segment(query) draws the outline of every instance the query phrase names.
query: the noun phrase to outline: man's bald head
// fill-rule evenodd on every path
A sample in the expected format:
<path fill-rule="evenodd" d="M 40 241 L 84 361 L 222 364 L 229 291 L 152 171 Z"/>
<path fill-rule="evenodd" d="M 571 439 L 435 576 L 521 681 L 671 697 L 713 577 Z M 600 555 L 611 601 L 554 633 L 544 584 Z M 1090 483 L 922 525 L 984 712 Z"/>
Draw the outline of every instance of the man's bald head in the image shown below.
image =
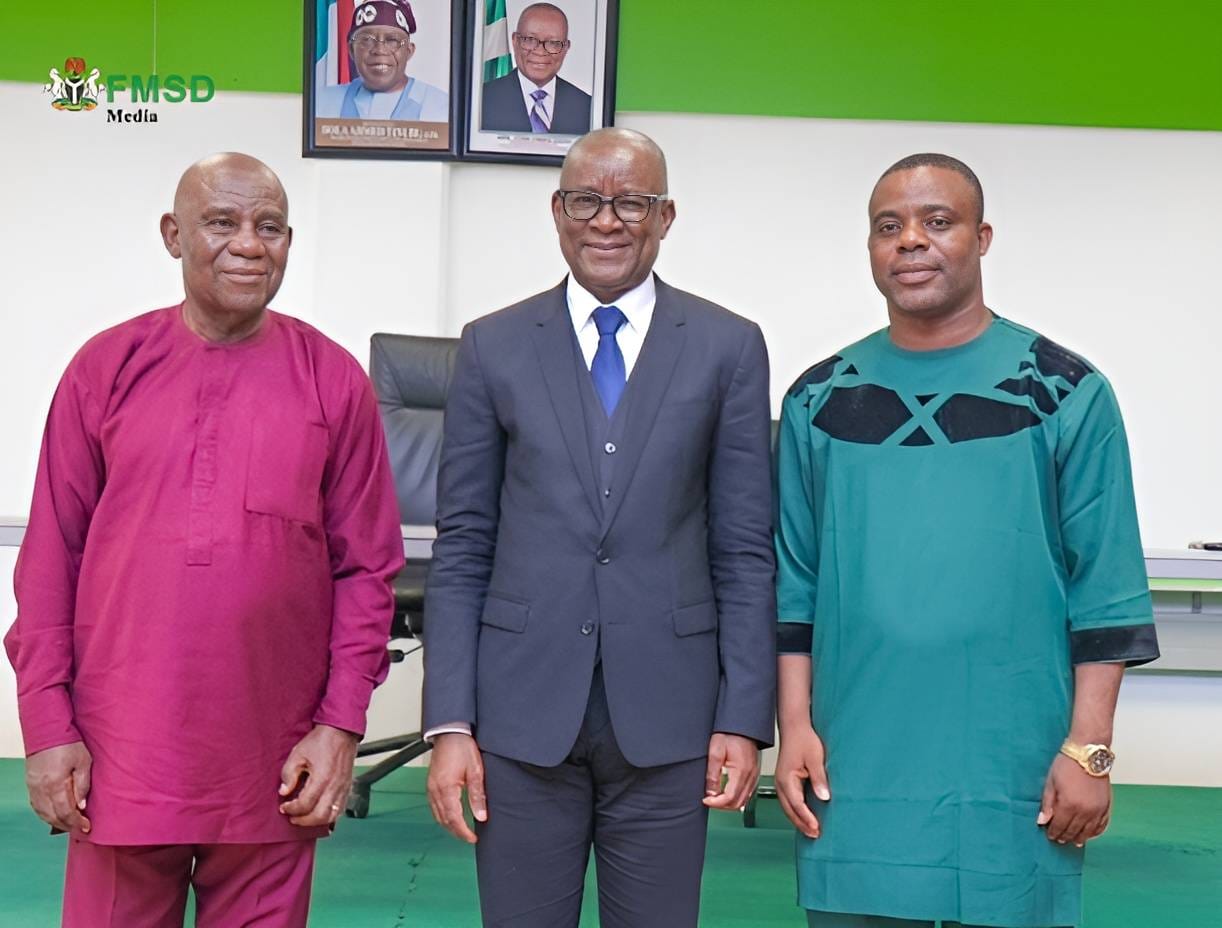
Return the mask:
<path fill-rule="evenodd" d="M 243 188 L 280 201 L 283 210 L 287 219 L 288 205 L 287 196 L 278 177 L 272 169 L 258 159 L 246 154 L 237 152 L 224 152 L 207 156 L 188 167 L 179 180 L 174 197 L 174 212 L 178 213 L 199 199 L 203 190 L 216 191 L 232 185 L 231 181 L 238 181 Z"/>
<path fill-rule="evenodd" d="M 532 24 L 535 17 L 550 17 L 556 19 L 563 27 L 567 34 L 568 22 L 567 16 L 562 9 L 553 3 L 545 2 L 531 3 L 521 11 L 518 22 L 518 30 L 523 32 L 523 23 L 528 27 Z"/>
<path fill-rule="evenodd" d="M 560 183 L 561 188 L 572 189 L 572 178 L 591 164 L 622 165 L 632 163 L 637 170 L 649 175 L 651 189 L 634 192 L 661 194 L 668 192 L 667 164 L 663 151 L 653 139 L 638 131 L 617 127 L 607 127 L 590 132 L 576 140 L 569 150 L 562 165 Z"/>

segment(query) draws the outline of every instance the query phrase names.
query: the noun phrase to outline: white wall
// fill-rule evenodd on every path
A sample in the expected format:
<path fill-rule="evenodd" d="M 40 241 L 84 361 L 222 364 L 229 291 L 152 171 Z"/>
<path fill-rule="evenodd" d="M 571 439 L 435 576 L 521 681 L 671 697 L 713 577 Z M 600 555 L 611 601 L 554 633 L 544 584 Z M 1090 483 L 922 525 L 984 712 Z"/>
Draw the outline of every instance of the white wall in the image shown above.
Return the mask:
<path fill-rule="evenodd" d="M 8 661 L 0 654 L 0 757 L 21 757 L 24 753 L 22 746 L 17 714 L 16 684 Z M 3 582 L 0 586 L 0 627 L 6 632 L 16 612 L 11 583 Z M 6 581 L 11 578 L 16 559 L 17 549 L 0 546 L 0 577 Z"/>
<path fill-rule="evenodd" d="M 1222 361 L 1222 293 L 1214 269 L 1221 259 L 1213 224 L 1222 209 L 1222 134 L 622 113 L 618 122 L 653 134 L 667 152 L 678 215 L 657 268 L 669 282 L 700 293 L 762 323 L 772 359 L 774 402 L 803 369 L 885 322 L 885 310 L 871 280 L 866 255 L 866 201 L 876 177 L 897 158 L 916 151 L 945 151 L 968 161 L 982 178 L 995 240 L 984 267 L 988 305 L 1080 352 L 1100 366 L 1117 389 L 1130 433 L 1144 544 L 1175 549 L 1197 538 L 1222 538 L 1222 429 L 1215 427 Z M 464 165 L 452 168 L 450 278 L 445 330 L 537 290 L 563 273 L 544 199 L 556 176 L 548 170 Z M 469 273 L 475 244 L 493 217 L 516 230 L 506 247 L 479 255 L 480 274 Z"/>
<path fill-rule="evenodd" d="M 667 152 L 678 216 L 657 268 L 664 277 L 760 321 L 772 352 L 774 402 L 797 373 L 885 321 L 865 260 L 865 202 L 874 179 L 890 162 L 916 150 L 941 150 L 962 157 L 980 173 L 996 238 L 985 267 L 990 306 L 1088 355 L 1112 378 L 1127 416 L 1145 542 L 1149 547 L 1180 547 L 1191 538 L 1222 537 L 1222 503 L 1216 489 L 1222 468 L 1222 430 L 1214 426 L 1222 327 L 1215 220 L 1222 207 L 1222 134 L 621 113 L 619 122 L 653 134 Z M 36 85 L 0 83 L 0 104 L 9 134 L 0 172 L 0 270 L 6 283 L 0 305 L 0 516 L 26 513 L 43 417 L 60 371 L 78 345 L 99 328 L 180 298 L 178 267 L 162 250 L 156 226 L 184 166 L 212 150 L 240 149 L 260 156 L 279 172 L 289 192 L 296 238 L 278 307 L 318 325 L 364 361 L 373 330 L 456 335 L 463 322 L 549 286 L 564 274 L 547 203 L 558 172 L 538 167 L 300 159 L 300 98 L 291 95 L 221 94 L 207 106 L 161 106 L 156 125 L 106 125 L 104 113 L 55 113 Z M 1193 755 L 1172 747 L 1219 723 L 1222 678 L 1135 677 L 1126 683 L 1118 729 L 1127 750 L 1120 773 L 1132 780 L 1222 785 L 1222 743 Z M 416 724 L 419 655 L 398 667 L 375 699 L 370 735 L 379 736 Z M 0 754 L 19 754 L 8 664 L 0 661 Z M 0 629 L 12 618 L 11 598 L 0 598 Z M 0 549 L 0 576 L 10 574 L 9 554 Z"/>
<path fill-rule="evenodd" d="M 654 134 L 668 152 L 678 217 L 657 266 L 661 275 L 760 321 L 769 339 L 775 399 L 798 372 L 885 321 L 865 260 L 865 202 L 875 176 L 895 158 L 916 150 L 941 150 L 962 156 L 981 174 L 996 238 L 986 262 L 986 294 L 992 307 L 1084 353 L 1102 367 L 1118 389 L 1132 440 L 1145 545 L 1178 548 L 1194 537 L 1222 537 L 1222 502 L 1215 491 L 1222 468 L 1222 430 L 1212 428 L 1222 347 L 1222 295 L 1213 270 L 1218 261 L 1214 219 L 1222 207 L 1222 134 L 621 113 L 620 122 Z M 87 335 L 140 311 L 172 302 L 180 295 L 177 266 L 162 250 L 156 227 L 183 166 L 208 152 L 236 148 L 258 154 L 280 173 L 290 194 L 296 239 L 278 307 L 314 322 L 364 360 L 369 333 L 378 329 L 455 335 L 463 322 L 544 288 L 564 274 L 546 199 L 558 176 L 555 168 L 403 162 L 303 160 L 299 155 L 300 99 L 290 95 L 220 94 L 211 105 L 162 106 L 158 125 L 106 125 L 103 113 L 56 113 L 36 85 L 0 83 L 0 109 L 10 118 L 11 137 L 38 141 L 5 147 L 0 187 L 7 214 L 0 233 L 5 288 L 0 307 L 0 367 L 12 388 L 0 406 L 0 515 L 26 511 L 43 413 L 61 367 Z"/>

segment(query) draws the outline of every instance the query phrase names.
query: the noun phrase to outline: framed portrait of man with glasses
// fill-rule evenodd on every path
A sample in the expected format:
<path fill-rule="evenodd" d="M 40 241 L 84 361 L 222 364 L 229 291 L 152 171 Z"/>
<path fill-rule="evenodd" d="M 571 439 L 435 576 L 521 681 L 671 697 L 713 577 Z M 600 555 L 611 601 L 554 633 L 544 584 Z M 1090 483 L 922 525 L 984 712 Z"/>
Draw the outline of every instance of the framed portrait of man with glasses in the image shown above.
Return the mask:
<path fill-rule="evenodd" d="M 469 0 L 467 10 L 467 107 L 462 159 L 473 160 L 559 164 L 572 142 L 587 131 L 612 124 L 614 112 L 615 58 L 619 0 Z"/>
<path fill-rule="evenodd" d="M 457 156 L 461 143 L 463 107 L 463 4 L 446 0 L 305 0 L 305 16 L 303 152 L 306 156 L 380 158 L 412 158 L 449 159 Z"/>

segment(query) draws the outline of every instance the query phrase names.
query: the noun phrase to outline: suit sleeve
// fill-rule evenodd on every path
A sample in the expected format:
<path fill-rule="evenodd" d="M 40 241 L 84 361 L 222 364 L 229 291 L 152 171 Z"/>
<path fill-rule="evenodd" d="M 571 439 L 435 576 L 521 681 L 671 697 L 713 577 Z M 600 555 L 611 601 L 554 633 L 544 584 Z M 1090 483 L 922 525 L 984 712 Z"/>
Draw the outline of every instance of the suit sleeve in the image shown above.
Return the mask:
<path fill-rule="evenodd" d="M 328 462 L 323 476 L 324 520 L 333 584 L 333 598 L 328 681 L 313 721 L 363 735 L 369 702 L 374 688 L 385 679 L 388 668 L 387 645 L 394 606 L 391 582 L 404 563 L 398 509 L 382 426 L 371 384 L 354 360 L 348 364 L 332 431 Z"/>
<path fill-rule="evenodd" d="M 493 565 L 506 449 L 506 436 L 497 417 L 481 367 L 475 329 L 469 325 L 463 330 L 446 404 L 437 493 L 437 533 L 426 591 L 424 634 L 424 726 L 425 730 L 462 721 L 476 728 L 476 654 L 479 638 L 480 618 Z"/>
<path fill-rule="evenodd" d="M 74 661 L 74 623 L 78 577 L 90 524 L 105 485 L 105 467 L 100 436 L 102 411 L 74 361 L 63 377 L 52 402 L 41 447 L 30 517 L 13 578 L 19 615 L 5 638 L 5 646 L 16 675 L 19 716 L 27 755 L 82 739 L 75 725 L 71 695 Z"/>
<path fill-rule="evenodd" d="M 775 566 L 771 533 L 771 497 L 769 367 L 766 347 L 760 328 L 752 323 L 745 337 L 731 382 L 724 396 L 710 454 L 709 475 L 709 559 L 718 611 L 721 682 L 714 723 L 715 731 L 743 735 L 767 746 L 773 741 L 775 710 Z"/>

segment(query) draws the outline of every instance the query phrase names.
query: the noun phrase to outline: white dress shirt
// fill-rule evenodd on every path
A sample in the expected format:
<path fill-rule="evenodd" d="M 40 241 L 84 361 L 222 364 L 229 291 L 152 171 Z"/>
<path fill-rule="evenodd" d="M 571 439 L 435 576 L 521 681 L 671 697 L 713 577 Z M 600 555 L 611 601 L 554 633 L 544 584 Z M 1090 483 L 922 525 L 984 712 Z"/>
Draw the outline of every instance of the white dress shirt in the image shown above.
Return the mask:
<path fill-rule="evenodd" d="M 594 310 L 604 305 L 614 305 L 622 311 L 628 321 L 618 331 L 616 340 L 624 359 L 626 377 L 630 377 L 651 321 L 656 301 L 656 289 L 654 277 L 651 273 L 641 284 L 624 294 L 612 304 L 603 304 L 569 275 L 566 290 L 566 297 L 570 314 L 587 369 L 590 369 L 599 343 L 599 335 L 593 317 Z"/>
<path fill-rule="evenodd" d="M 518 76 L 528 116 L 537 104 L 531 94 L 538 90 L 543 90 L 547 94 L 538 103 L 544 114 L 544 121 L 550 130 L 553 120 L 557 79 L 554 77 L 541 87 L 537 85 L 518 70 Z"/>
<path fill-rule="evenodd" d="M 566 298 L 571 320 L 588 370 L 591 366 L 600 339 L 593 318 L 593 311 L 601 306 L 614 305 L 624 313 L 627 321 L 617 332 L 616 339 L 624 358 L 626 377 L 630 377 L 639 355 L 652 318 L 656 302 L 655 280 L 651 272 L 646 280 L 610 304 L 603 304 L 569 275 L 566 288 Z M 437 735 L 447 733 L 472 734 L 470 726 L 465 723 L 456 722 L 440 725 L 425 732 L 424 739 L 430 744 Z"/>

